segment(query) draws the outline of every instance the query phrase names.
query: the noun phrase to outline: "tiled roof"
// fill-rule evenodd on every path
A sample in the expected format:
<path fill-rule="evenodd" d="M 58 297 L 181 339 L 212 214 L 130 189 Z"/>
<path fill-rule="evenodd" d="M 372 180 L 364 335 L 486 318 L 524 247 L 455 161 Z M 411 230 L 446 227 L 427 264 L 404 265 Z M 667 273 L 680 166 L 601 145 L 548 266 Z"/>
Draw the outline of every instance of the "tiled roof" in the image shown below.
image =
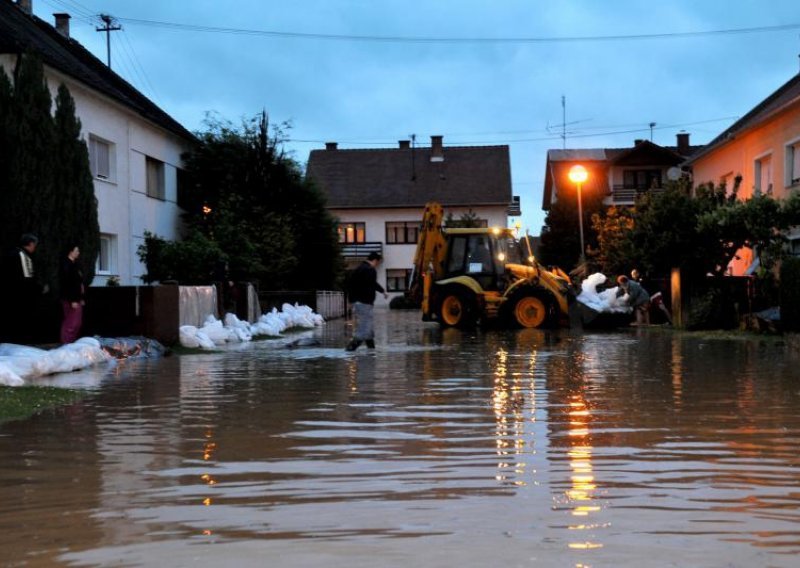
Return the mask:
<path fill-rule="evenodd" d="M 509 205 L 512 199 L 509 151 L 508 146 L 452 147 L 444 146 L 443 151 L 444 161 L 431 161 L 431 147 L 353 150 L 347 149 L 315 150 L 310 153 L 306 176 L 327 194 L 329 208 L 377 208 L 420 207 L 433 200 L 447 206 Z"/>
<path fill-rule="evenodd" d="M 196 137 L 126 81 L 116 74 L 75 40 L 63 36 L 50 25 L 36 16 L 26 14 L 10 0 L 0 0 L 0 53 L 11 54 L 34 52 L 40 56 L 44 64 L 65 74 L 93 89 L 117 101 L 145 119 L 186 140 L 194 141 Z"/>
<path fill-rule="evenodd" d="M 557 198 L 558 188 L 565 188 L 570 191 L 574 191 L 574 184 L 568 179 L 568 172 L 572 165 L 579 162 L 586 167 L 590 174 L 583 186 L 583 190 L 603 194 L 609 193 L 608 180 L 608 171 L 611 166 L 630 167 L 653 165 L 673 166 L 681 163 L 688 157 L 698 152 L 703 146 L 686 146 L 682 150 L 677 146 L 661 146 L 644 139 L 631 147 L 623 148 L 562 149 L 548 149 L 542 208 L 547 211 L 554 199 L 554 190 Z"/>
<path fill-rule="evenodd" d="M 740 134 L 761 124 L 788 106 L 800 101 L 800 74 L 797 74 L 760 103 L 749 112 L 715 138 L 699 152 L 693 154 L 689 161 L 691 163 L 730 141 Z"/>

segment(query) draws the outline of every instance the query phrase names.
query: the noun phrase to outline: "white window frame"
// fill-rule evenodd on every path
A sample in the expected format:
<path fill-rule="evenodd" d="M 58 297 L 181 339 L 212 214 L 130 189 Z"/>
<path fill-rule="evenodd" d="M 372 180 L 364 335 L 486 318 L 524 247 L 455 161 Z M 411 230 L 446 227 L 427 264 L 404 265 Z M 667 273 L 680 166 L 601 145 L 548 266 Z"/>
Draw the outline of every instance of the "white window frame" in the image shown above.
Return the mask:
<path fill-rule="evenodd" d="M 90 133 L 88 147 L 92 176 L 96 179 L 108 182 L 116 182 L 116 145 L 112 142 Z M 105 171 L 102 171 L 100 157 L 98 154 L 98 150 L 101 145 L 107 148 L 107 161 Z"/>
<path fill-rule="evenodd" d="M 774 182 L 773 177 L 773 170 L 772 151 L 761 154 L 755 157 L 754 162 L 754 181 L 753 185 L 754 191 L 754 195 L 772 195 Z M 767 173 L 767 183 L 765 188 L 763 183 L 764 165 L 768 165 Z"/>
<path fill-rule="evenodd" d="M 800 188 L 800 137 L 798 137 L 785 143 L 785 150 L 784 175 L 786 188 Z"/>
<path fill-rule="evenodd" d="M 97 275 L 102 275 L 109 276 L 118 274 L 117 269 L 117 235 L 106 233 L 100 233 L 100 246 L 98 252 L 95 271 Z"/>
<path fill-rule="evenodd" d="M 149 197 L 163 201 L 166 200 L 166 167 L 164 162 L 155 158 L 149 156 L 145 156 L 145 183 L 146 187 L 145 194 Z"/>

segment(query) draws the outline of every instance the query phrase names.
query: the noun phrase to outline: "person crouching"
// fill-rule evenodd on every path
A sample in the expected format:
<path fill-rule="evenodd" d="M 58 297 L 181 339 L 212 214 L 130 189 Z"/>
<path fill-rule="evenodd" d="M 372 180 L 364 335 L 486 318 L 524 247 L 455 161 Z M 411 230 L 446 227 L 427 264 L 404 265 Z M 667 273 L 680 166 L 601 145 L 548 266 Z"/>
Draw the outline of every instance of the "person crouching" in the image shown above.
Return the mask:
<path fill-rule="evenodd" d="M 617 282 L 620 288 L 617 293 L 617 298 L 627 294 L 628 297 L 627 302 L 634 310 L 637 325 L 645 325 L 649 324 L 650 295 L 640 284 L 623 275 L 617 277 Z"/>

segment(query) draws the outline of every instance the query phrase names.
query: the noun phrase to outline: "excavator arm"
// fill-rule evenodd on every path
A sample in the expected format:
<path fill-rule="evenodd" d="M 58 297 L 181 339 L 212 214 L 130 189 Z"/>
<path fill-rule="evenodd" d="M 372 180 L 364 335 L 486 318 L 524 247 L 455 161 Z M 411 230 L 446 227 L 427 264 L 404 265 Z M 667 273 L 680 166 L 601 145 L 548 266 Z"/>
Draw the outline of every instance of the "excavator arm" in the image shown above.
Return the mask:
<path fill-rule="evenodd" d="M 424 314 L 430 313 L 427 304 L 430 279 L 441 277 L 444 270 L 444 257 L 446 253 L 446 241 L 442 231 L 443 215 L 443 208 L 438 202 L 428 202 L 425 207 L 416 250 L 408 296 L 412 301 L 422 304 Z"/>

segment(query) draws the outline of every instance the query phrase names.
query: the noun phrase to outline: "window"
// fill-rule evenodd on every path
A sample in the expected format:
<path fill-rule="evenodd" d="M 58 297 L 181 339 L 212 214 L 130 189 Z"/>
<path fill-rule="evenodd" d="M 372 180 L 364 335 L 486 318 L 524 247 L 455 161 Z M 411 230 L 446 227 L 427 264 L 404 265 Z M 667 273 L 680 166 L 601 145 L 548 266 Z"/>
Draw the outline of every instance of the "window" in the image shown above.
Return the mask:
<path fill-rule="evenodd" d="M 623 184 L 625 189 L 633 189 L 644 190 L 661 187 L 661 171 L 657 169 L 644 169 L 640 170 L 624 170 L 623 175 Z"/>
<path fill-rule="evenodd" d="M 466 237 L 454 237 L 449 248 L 449 256 L 447 266 L 447 274 L 463 271 L 464 262 L 466 254 Z"/>
<path fill-rule="evenodd" d="M 387 292 L 402 292 L 408 290 L 409 283 L 412 270 L 410 269 L 387 269 L 386 272 Z"/>
<path fill-rule="evenodd" d="M 95 178 L 110 181 L 114 181 L 116 177 L 115 166 L 115 146 L 111 143 L 94 136 L 90 134 L 89 139 L 89 153 L 90 167 L 92 174 Z"/>
<path fill-rule="evenodd" d="M 365 223 L 340 223 L 337 228 L 340 243 L 362 243 L 366 242 L 365 235 Z"/>
<path fill-rule="evenodd" d="M 116 273 L 116 236 L 109 234 L 100 234 L 100 248 L 96 263 L 96 273 L 100 275 L 110 275 Z"/>
<path fill-rule="evenodd" d="M 165 200 L 165 170 L 164 163 L 153 158 L 146 157 L 146 192 L 147 196 L 161 200 Z"/>
<path fill-rule="evenodd" d="M 796 257 L 800 257 L 800 238 L 790 239 L 789 243 L 789 251 L 792 256 Z"/>
<path fill-rule="evenodd" d="M 386 244 L 416 244 L 418 240 L 421 222 L 386 222 Z"/>
<path fill-rule="evenodd" d="M 755 178 L 754 191 L 754 195 L 763 194 L 772 195 L 772 178 L 771 155 L 767 155 L 762 157 L 755 161 L 754 168 L 754 180 Z"/>
<path fill-rule="evenodd" d="M 794 141 L 794 142 L 786 146 L 785 175 L 786 187 L 796 186 L 800 186 L 800 141 Z"/>
<path fill-rule="evenodd" d="M 732 171 L 725 174 L 720 177 L 720 185 L 725 187 L 726 196 L 731 196 L 734 192 L 734 187 L 736 184 L 736 179 Z"/>

